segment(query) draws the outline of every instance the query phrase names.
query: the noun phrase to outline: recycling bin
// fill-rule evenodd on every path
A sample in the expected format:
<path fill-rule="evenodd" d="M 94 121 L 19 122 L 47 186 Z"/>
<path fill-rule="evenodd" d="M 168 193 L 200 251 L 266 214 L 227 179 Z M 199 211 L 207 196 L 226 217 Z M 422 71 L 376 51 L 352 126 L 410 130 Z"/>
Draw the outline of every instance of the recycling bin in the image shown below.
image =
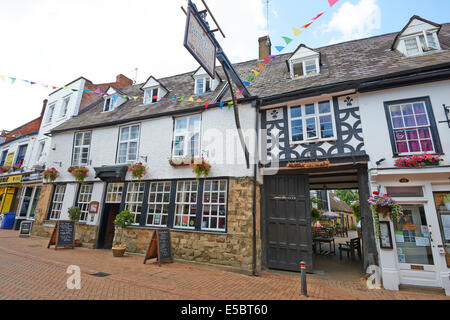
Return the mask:
<path fill-rule="evenodd" d="M 10 229 L 13 227 L 15 219 L 16 213 L 14 212 L 5 212 L 4 214 L 3 212 L 3 217 L 1 227 L 1 229 Z"/>

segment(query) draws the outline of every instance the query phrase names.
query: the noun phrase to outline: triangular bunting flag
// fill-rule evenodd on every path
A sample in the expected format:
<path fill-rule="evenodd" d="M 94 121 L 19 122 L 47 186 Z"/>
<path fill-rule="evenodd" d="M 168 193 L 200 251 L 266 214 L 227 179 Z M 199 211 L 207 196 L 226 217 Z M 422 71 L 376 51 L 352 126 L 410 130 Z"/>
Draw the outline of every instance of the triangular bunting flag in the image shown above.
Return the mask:
<path fill-rule="evenodd" d="M 98 93 L 101 93 L 101 91 L 98 87 L 98 89 L 93 92 L 100 94 Z"/>
<path fill-rule="evenodd" d="M 294 27 L 292 27 L 292 29 L 294 33 L 295 37 L 296 36 L 300 35 L 302 31 L 301 30 Z"/>
<path fill-rule="evenodd" d="M 133 99 L 136 100 L 140 97 L 137 96 L 134 96 Z"/>
<path fill-rule="evenodd" d="M 285 47 L 281 46 L 276 46 L 275 48 L 279 51 L 277 52 L 282 52 L 280 51 L 284 50 Z"/>
<path fill-rule="evenodd" d="M 174 101 L 178 100 L 175 98 L 170 99 L 173 101 Z"/>
<path fill-rule="evenodd" d="M 205 102 L 205 109 L 208 109 L 209 103 L 210 102 Z"/>
<path fill-rule="evenodd" d="M 271 60 L 267 58 L 263 58 L 263 59 L 267 65 L 268 64 L 272 61 Z"/>
<path fill-rule="evenodd" d="M 36 82 L 31 81 L 30 84 L 32 85 L 36 84 Z"/>
<path fill-rule="evenodd" d="M 319 14 L 314 18 L 312 18 L 312 20 L 316 20 L 317 19 L 325 13 L 323 12 Z"/>
<path fill-rule="evenodd" d="M 195 101 L 200 103 L 201 102 L 203 102 L 200 98 Z"/>
<path fill-rule="evenodd" d="M 261 63 L 258 63 L 258 66 L 261 72 L 264 68 L 264 67 Z"/>
<path fill-rule="evenodd" d="M 180 101 L 185 101 L 185 97 L 183 95 L 180 99 Z"/>
<path fill-rule="evenodd" d="M 31 81 L 25 80 L 23 80 L 24 82 L 29 83 Z"/>
<path fill-rule="evenodd" d="M 41 84 L 43 87 L 48 88 L 48 85 L 46 84 Z"/>
<path fill-rule="evenodd" d="M 231 107 L 233 104 L 234 103 L 230 101 L 229 103 L 228 101 L 228 108 L 232 108 Z"/>
<path fill-rule="evenodd" d="M 114 94 L 113 97 L 113 102 L 115 103 L 117 100 L 118 99 L 118 95 L 116 94 Z"/>
<path fill-rule="evenodd" d="M 328 0 L 330 7 L 331 7 L 337 3 L 339 1 L 337 0 Z"/>
<path fill-rule="evenodd" d="M 272 59 L 276 58 L 276 56 L 274 55 L 270 55 L 269 58 Z"/>
<path fill-rule="evenodd" d="M 251 70 L 255 75 L 256 76 L 260 75 L 259 74 L 259 72 L 253 69 Z"/>
<path fill-rule="evenodd" d="M 246 86 L 248 86 L 252 83 L 248 82 L 243 81 L 243 84 Z"/>
<path fill-rule="evenodd" d="M 224 102 L 220 102 L 220 109 L 222 109 L 224 104 Z"/>
<path fill-rule="evenodd" d="M 194 101 L 193 97 L 190 97 L 188 100 L 188 101 L 193 102 Z"/>
<path fill-rule="evenodd" d="M 307 24 L 302 27 L 302 28 L 306 28 L 305 29 L 309 27 L 313 22 L 311 22 Z"/>
<path fill-rule="evenodd" d="M 54 90 L 58 88 L 59 87 L 53 86 L 52 85 L 52 89 L 54 89 Z"/>
<path fill-rule="evenodd" d="M 91 90 L 89 89 L 84 89 L 84 92 L 91 92 Z"/>
<path fill-rule="evenodd" d="M 5 76 L 4 75 L 0 75 L 0 78 L 3 80 L 5 80 Z"/>
<path fill-rule="evenodd" d="M 79 90 L 77 89 L 70 89 L 74 92 L 77 92 Z"/>
<path fill-rule="evenodd" d="M 283 40 L 285 41 L 287 45 L 291 42 L 292 42 L 292 39 L 284 36 L 282 36 Z"/>
<path fill-rule="evenodd" d="M 250 76 L 248 76 L 249 81 L 252 82 L 254 81 L 254 77 Z"/>

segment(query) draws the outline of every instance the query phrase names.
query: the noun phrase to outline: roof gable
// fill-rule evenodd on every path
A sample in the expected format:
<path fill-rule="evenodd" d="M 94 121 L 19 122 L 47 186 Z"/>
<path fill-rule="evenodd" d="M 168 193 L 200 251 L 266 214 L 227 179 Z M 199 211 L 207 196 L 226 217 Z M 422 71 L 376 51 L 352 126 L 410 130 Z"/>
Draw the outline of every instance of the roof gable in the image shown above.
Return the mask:
<path fill-rule="evenodd" d="M 426 30 L 434 30 L 437 28 L 439 33 L 441 25 L 431 21 L 425 19 L 419 16 L 415 15 L 409 19 L 409 21 L 405 27 L 397 34 L 392 45 L 392 50 L 394 50 L 397 46 L 399 39 L 406 36 L 415 34 L 420 33 Z"/>

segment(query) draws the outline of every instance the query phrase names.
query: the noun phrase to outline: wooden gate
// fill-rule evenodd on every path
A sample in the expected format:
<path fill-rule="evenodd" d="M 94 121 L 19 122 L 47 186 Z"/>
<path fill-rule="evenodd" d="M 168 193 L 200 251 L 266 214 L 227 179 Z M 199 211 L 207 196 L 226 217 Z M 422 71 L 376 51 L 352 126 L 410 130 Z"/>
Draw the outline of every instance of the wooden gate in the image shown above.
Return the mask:
<path fill-rule="evenodd" d="M 313 262 L 310 205 L 309 182 L 309 175 L 287 175 L 281 176 L 266 176 L 264 179 L 266 203 L 265 211 L 266 215 L 265 220 L 266 234 L 265 238 L 267 263 L 269 268 L 293 271 L 300 271 L 300 261 L 306 262 L 308 271 L 313 271 Z"/>

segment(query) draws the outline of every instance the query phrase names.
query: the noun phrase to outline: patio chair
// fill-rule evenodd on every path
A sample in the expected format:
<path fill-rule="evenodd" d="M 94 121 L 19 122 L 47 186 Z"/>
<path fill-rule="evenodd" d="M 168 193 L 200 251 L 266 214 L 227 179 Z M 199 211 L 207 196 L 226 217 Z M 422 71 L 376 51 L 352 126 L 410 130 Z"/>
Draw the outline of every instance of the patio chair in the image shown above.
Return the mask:
<path fill-rule="evenodd" d="M 355 250 L 357 251 L 359 259 L 361 260 L 361 247 L 360 238 L 354 238 L 349 241 L 348 240 L 346 244 L 339 244 L 339 247 L 340 259 L 342 259 L 342 253 L 343 251 L 347 252 L 347 257 L 351 256 L 354 261 L 355 257 Z"/>

